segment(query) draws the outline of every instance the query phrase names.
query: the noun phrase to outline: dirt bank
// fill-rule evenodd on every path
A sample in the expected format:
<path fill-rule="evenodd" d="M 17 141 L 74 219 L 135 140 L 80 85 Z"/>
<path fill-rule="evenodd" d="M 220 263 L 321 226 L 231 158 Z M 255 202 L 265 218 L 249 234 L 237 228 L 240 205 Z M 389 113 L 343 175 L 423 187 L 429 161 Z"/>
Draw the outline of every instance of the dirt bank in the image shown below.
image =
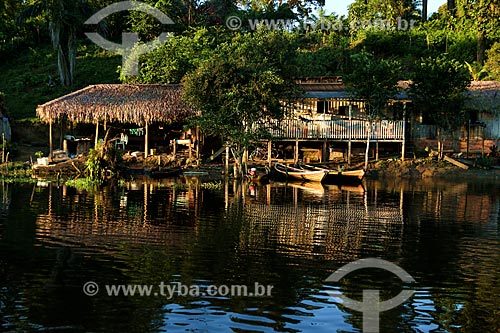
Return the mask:
<path fill-rule="evenodd" d="M 393 178 L 412 179 L 425 179 L 429 178 L 450 179 L 485 179 L 500 180 L 500 170 L 496 169 L 476 168 L 471 168 L 465 170 L 443 161 L 439 161 L 429 158 L 417 159 L 401 161 L 387 160 L 377 162 L 369 169 L 368 177 L 375 179 Z"/>

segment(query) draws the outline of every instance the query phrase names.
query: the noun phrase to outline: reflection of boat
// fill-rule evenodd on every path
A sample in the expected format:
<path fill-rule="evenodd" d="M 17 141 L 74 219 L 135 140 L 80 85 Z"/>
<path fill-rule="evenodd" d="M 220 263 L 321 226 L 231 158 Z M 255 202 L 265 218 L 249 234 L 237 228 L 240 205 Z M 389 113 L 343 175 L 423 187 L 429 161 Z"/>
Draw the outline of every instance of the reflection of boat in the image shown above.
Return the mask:
<path fill-rule="evenodd" d="M 336 170 L 325 168 L 309 165 L 301 165 L 302 170 L 321 171 L 327 171 L 329 177 L 327 178 L 347 181 L 351 180 L 362 180 L 365 174 L 365 170 L 361 169 L 351 170 Z"/>
<path fill-rule="evenodd" d="M 320 182 L 324 179 L 328 172 L 326 169 L 320 170 L 307 170 L 290 167 L 280 163 L 275 163 L 275 170 L 279 173 L 286 176 L 288 178 L 290 178 L 305 181 L 313 181 Z"/>
<path fill-rule="evenodd" d="M 150 173 L 150 177 L 155 178 L 164 178 L 173 177 L 179 175 L 181 171 L 181 168 L 179 167 L 175 168 L 161 169 L 155 171 L 151 171 Z"/>
<path fill-rule="evenodd" d="M 289 182 L 285 185 L 292 187 L 297 188 L 303 191 L 303 192 L 322 196 L 325 192 L 325 188 L 322 183 L 318 182 L 299 182 L 293 181 L 295 182 Z"/>
<path fill-rule="evenodd" d="M 205 176 L 210 174 L 206 171 L 184 171 L 181 173 L 185 176 Z"/>
<path fill-rule="evenodd" d="M 341 184 L 326 184 L 326 188 L 330 191 L 334 190 L 335 191 L 342 191 L 353 192 L 362 194 L 366 192 L 366 191 L 364 187 L 361 183 L 356 186 L 356 184 L 349 185 Z"/>

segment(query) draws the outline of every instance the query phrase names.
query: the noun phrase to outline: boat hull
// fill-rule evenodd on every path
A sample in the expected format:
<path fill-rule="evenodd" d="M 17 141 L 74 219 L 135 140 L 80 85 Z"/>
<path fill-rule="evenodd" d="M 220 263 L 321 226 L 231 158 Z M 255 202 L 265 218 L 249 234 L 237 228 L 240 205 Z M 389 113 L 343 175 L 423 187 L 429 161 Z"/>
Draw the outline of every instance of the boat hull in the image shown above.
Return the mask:
<path fill-rule="evenodd" d="M 325 170 L 312 170 L 312 171 L 293 168 L 276 162 L 275 166 L 275 170 L 282 175 L 286 176 L 288 178 L 296 180 L 303 181 L 321 182 L 326 176 L 328 172 Z"/>
<path fill-rule="evenodd" d="M 361 181 L 364 177 L 366 172 L 362 169 L 341 171 L 324 168 L 308 165 L 302 165 L 301 167 L 305 170 L 323 170 L 328 172 L 326 179 L 332 180 L 345 181 Z"/>

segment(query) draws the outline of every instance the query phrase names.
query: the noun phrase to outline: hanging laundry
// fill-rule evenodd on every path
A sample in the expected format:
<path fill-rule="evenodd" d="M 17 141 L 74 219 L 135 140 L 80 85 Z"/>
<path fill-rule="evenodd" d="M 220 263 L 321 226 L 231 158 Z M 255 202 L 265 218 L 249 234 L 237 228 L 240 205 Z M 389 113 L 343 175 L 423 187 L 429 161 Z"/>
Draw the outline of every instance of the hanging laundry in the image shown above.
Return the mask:
<path fill-rule="evenodd" d="M 144 128 L 138 128 L 134 129 L 129 129 L 129 131 L 130 135 L 141 136 L 145 135 L 144 134 Z"/>

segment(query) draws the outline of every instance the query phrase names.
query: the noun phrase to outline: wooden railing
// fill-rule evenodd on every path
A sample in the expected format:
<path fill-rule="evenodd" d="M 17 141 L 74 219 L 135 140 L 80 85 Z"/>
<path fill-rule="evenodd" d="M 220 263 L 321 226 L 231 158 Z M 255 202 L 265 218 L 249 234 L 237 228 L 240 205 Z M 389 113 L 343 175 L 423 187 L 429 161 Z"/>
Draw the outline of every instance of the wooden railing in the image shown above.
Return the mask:
<path fill-rule="evenodd" d="M 356 140 L 366 140 L 368 133 L 368 122 L 363 120 L 335 119 L 337 120 L 313 120 L 285 119 L 280 121 L 276 120 L 271 120 L 266 124 L 272 137 L 279 139 L 317 139 Z M 372 123 L 371 140 L 403 140 L 405 131 L 404 126 L 404 121 L 381 120 Z"/>

